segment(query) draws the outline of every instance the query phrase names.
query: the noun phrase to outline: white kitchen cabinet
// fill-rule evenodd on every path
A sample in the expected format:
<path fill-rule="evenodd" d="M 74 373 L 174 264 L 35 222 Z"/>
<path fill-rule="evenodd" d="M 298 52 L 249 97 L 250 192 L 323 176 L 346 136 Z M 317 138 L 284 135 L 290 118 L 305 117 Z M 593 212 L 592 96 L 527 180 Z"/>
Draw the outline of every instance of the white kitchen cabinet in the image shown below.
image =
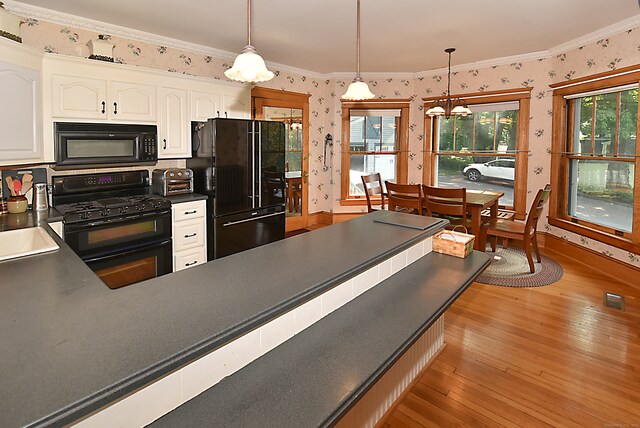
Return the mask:
<path fill-rule="evenodd" d="M 187 107 L 188 93 L 186 89 L 161 87 L 159 107 L 160 111 L 160 120 L 158 126 L 158 158 L 183 158 L 191 156 L 190 133 L 190 121 L 187 112 Z"/>
<path fill-rule="evenodd" d="M 4 102 L 0 103 L 0 128 L 2 132 L 0 139 L 0 164 L 5 165 L 41 162 L 43 150 L 42 135 L 42 112 L 41 82 L 42 54 L 36 50 L 0 37 L 0 93 Z"/>
<path fill-rule="evenodd" d="M 207 262 L 206 231 L 206 201 L 195 201 L 172 204 L 172 234 L 173 256 L 173 270 L 177 271 Z"/>
<path fill-rule="evenodd" d="M 196 89 L 191 90 L 190 94 L 191 102 L 191 121 L 205 121 L 210 118 L 232 118 L 249 119 L 251 116 L 250 107 L 251 103 L 250 98 L 250 89 L 242 85 L 231 85 L 220 82 L 205 83 L 198 84 Z"/>
<path fill-rule="evenodd" d="M 195 90 L 191 92 L 191 121 L 201 121 L 203 122 L 210 118 L 218 117 L 220 115 L 221 105 L 221 95 L 218 93 Z"/>
<path fill-rule="evenodd" d="M 152 122 L 156 120 L 156 86 L 119 81 L 110 81 L 74 75 L 54 74 L 52 78 L 52 116 L 56 118 L 77 119 L 114 120 Z"/>
<path fill-rule="evenodd" d="M 242 93 L 237 93 L 235 94 L 227 95 L 223 95 L 222 99 L 223 101 L 222 105 L 224 113 L 224 117 L 234 118 L 241 119 L 251 119 L 250 104 L 250 98 L 248 98 Z"/>

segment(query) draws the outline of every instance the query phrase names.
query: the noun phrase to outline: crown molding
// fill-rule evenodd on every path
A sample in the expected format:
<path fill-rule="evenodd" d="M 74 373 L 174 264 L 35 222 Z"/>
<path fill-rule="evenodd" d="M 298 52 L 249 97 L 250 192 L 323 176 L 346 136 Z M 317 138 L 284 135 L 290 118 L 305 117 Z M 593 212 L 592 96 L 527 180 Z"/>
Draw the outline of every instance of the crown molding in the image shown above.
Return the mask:
<path fill-rule="evenodd" d="M 551 48 L 549 50 L 550 55 L 552 56 L 582 47 L 590 43 L 598 42 L 596 41 L 622 33 L 635 28 L 640 27 L 640 14 L 639 14 L 596 31 Z"/>
<path fill-rule="evenodd" d="M 17 15 L 77 28 L 83 29 L 101 34 L 108 34 L 149 43 L 212 56 L 221 59 L 233 60 L 239 54 L 206 46 L 119 26 L 40 7 L 19 3 L 14 0 L 4 0 L 5 9 Z M 582 47 L 587 44 L 640 27 L 640 13 L 617 23 L 551 48 L 546 50 L 511 56 L 497 58 L 452 66 L 451 71 L 458 72 L 529 61 L 549 58 L 558 54 Z M 351 81 L 354 76 L 354 72 L 343 72 L 321 73 L 272 62 L 265 61 L 269 68 L 320 79 L 330 78 Z M 368 79 L 409 79 L 430 77 L 447 72 L 447 67 L 417 72 L 379 72 L 361 73 L 362 77 Z"/>
<path fill-rule="evenodd" d="M 120 26 L 35 6 L 19 3 L 13 0 L 4 0 L 4 8 L 14 14 L 21 16 L 86 30 L 101 34 L 107 34 L 124 38 L 186 51 L 208 55 L 221 59 L 234 60 L 240 52 L 230 52 L 206 46 Z M 327 75 L 273 62 L 265 61 L 269 68 L 317 78 L 326 78 Z"/>

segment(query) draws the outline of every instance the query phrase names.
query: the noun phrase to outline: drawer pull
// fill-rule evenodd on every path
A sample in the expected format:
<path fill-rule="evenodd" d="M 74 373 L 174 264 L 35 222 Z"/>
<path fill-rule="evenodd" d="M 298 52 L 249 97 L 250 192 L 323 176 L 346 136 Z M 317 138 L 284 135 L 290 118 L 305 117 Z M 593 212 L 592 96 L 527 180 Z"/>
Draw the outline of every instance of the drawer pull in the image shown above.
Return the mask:
<path fill-rule="evenodd" d="M 186 267 L 191 266 L 192 266 L 198 263 L 198 261 L 194 261 L 190 263 L 185 263 L 185 265 Z"/>
<path fill-rule="evenodd" d="M 197 235 L 197 233 L 191 233 L 193 234 L 184 235 L 184 238 L 188 238 L 193 237 Z"/>
<path fill-rule="evenodd" d="M 197 213 L 197 210 L 192 210 L 194 211 L 186 211 L 185 210 L 184 215 L 188 215 Z"/>

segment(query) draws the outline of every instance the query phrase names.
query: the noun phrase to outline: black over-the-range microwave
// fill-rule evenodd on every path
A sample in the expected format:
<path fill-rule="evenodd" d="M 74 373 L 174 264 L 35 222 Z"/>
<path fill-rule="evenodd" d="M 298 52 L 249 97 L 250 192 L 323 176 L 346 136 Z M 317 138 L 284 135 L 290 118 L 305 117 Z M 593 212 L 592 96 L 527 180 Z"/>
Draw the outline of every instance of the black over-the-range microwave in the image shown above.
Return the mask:
<path fill-rule="evenodd" d="M 100 166 L 151 165 L 157 163 L 157 127 L 153 125 L 125 124 L 93 123 L 74 123 L 58 122 L 54 124 L 55 132 L 55 143 L 56 169 L 94 167 Z"/>

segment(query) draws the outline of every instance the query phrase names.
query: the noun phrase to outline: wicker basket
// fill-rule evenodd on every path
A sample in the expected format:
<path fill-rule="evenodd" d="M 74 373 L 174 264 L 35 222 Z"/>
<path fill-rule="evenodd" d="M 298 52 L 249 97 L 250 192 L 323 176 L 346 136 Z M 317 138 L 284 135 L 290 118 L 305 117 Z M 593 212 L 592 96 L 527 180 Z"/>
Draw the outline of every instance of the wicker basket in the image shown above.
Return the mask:
<path fill-rule="evenodd" d="M 475 236 L 466 233 L 458 232 L 454 230 L 443 230 L 433 236 L 433 250 L 436 252 L 453 256 L 463 258 L 470 254 L 473 249 Z M 462 225 L 461 227 L 467 232 L 466 228 Z"/>

